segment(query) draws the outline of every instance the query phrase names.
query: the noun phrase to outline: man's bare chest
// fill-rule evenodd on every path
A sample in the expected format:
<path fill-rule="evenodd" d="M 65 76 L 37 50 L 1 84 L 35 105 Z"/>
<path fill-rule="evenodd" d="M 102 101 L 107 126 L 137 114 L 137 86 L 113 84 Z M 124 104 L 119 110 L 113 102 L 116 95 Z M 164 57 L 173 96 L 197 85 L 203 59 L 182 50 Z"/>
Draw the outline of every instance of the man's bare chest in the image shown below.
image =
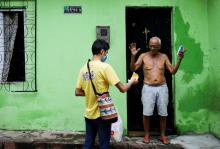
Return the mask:
<path fill-rule="evenodd" d="M 146 69 L 156 69 L 163 70 L 165 66 L 165 60 L 161 57 L 154 57 L 156 58 L 148 57 L 144 57 L 143 62 L 143 68 Z"/>

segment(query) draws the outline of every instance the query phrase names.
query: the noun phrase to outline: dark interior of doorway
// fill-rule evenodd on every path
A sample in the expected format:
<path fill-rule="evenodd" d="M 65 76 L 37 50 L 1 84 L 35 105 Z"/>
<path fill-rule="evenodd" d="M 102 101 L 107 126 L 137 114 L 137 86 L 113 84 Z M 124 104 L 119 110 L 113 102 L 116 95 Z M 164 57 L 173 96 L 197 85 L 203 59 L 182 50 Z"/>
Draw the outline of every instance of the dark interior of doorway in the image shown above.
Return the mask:
<path fill-rule="evenodd" d="M 137 57 L 142 53 L 148 51 L 148 44 L 149 38 L 154 37 L 152 36 L 157 36 L 161 38 L 162 44 L 161 52 L 167 54 L 171 62 L 172 62 L 171 25 L 171 20 L 172 8 L 168 8 L 146 7 L 145 8 L 141 7 L 127 7 L 126 10 L 126 54 L 127 78 L 129 79 L 132 74 L 130 70 L 130 51 L 128 47 L 131 42 L 136 42 L 137 47 L 141 49 Z M 128 112 L 127 110 L 128 120 L 128 135 L 142 135 L 143 131 L 143 124 L 142 119 L 143 115 L 142 113 L 141 92 L 143 84 L 143 77 L 142 68 L 136 71 L 140 76 L 138 84 L 130 89 L 127 94 L 127 106 Z M 174 113 L 172 87 L 172 75 L 165 69 L 165 75 L 167 83 L 169 90 L 169 103 L 168 107 L 167 130 L 167 134 L 175 134 L 174 121 Z M 151 119 L 150 128 L 151 133 L 155 134 L 159 134 L 159 116 L 158 116 L 156 107 L 155 105 L 154 115 Z"/>
<path fill-rule="evenodd" d="M 9 12 L 12 13 L 17 13 L 18 15 L 18 26 L 14 43 L 14 47 L 12 56 L 10 64 L 8 78 L 7 77 L 7 82 L 24 82 L 26 78 L 25 75 L 25 59 L 24 36 L 24 13 L 20 11 L 16 12 Z M 8 38 L 10 38 L 9 36 Z"/>

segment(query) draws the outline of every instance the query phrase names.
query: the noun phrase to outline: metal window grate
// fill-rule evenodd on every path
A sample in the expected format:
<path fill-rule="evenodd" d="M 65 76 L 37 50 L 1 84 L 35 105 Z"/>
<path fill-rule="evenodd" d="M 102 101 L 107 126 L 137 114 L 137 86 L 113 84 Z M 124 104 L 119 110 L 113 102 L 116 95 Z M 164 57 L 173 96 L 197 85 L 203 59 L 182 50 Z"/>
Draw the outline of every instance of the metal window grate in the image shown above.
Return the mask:
<path fill-rule="evenodd" d="M 24 31 L 20 38 L 23 38 L 24 44 L 24 61 L 25 73 L 24 75 L 25 79 L 21 81 L 11 81 L 1 82 L 0 85 L 0 91 L 17 92 L 37 92 L 37 88 L 36 63 L 36 12 L 36 0 L 1 0 L 0 3 L 0 12 L 23 12 L 23 27 Z M 16 71 L 15 74 L 16 76 Z"/>

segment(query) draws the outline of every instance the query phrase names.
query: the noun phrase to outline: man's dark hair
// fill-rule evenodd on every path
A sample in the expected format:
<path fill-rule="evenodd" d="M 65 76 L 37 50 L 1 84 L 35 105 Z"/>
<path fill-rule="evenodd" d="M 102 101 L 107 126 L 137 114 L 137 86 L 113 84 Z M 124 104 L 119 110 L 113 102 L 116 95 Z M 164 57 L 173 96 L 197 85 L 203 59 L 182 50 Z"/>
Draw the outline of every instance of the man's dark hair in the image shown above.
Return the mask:
<path fill-rule="evenodd" d="M 108 42 L 104 41 L 106 40 L 100 39 L 96 39 L 93 44 L 92 47 L 92 51 L 93 55 L 98 54 L 99 54 L 102 49 L 106 51 L 109 49 L 109 45 Z"/>

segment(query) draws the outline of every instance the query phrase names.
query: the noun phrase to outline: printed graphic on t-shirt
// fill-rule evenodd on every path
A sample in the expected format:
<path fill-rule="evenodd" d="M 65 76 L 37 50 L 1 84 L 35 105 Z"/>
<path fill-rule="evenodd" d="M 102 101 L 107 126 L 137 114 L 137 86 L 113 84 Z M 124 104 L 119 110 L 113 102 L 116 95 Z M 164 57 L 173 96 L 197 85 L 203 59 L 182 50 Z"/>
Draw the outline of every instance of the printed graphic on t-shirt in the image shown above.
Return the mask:
<path fill-rule="evenodd" d="M 90 72 L 86 72 L 84 73 L 83 74 L 83 80 L 87 81 L 90 80 L 89 73 Z M 91 71 L 91 77 L 93 81 L 94 78 L 94 71 Z"/>

